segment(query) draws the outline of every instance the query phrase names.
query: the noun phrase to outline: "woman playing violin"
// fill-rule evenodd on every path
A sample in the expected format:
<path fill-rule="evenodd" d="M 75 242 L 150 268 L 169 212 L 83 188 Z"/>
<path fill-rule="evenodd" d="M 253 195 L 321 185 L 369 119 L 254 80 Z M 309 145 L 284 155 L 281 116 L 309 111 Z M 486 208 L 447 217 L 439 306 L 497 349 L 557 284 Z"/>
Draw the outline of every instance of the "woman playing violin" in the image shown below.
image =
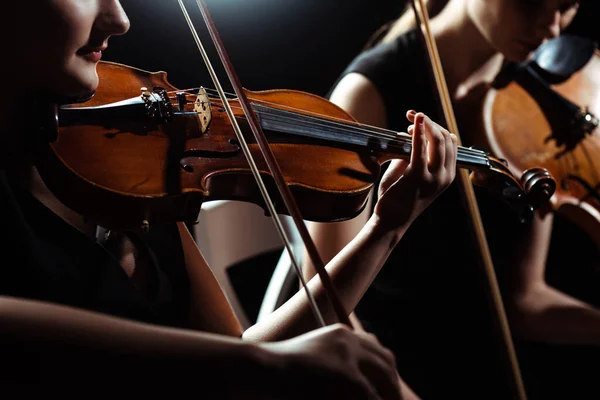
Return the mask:
<path fill-rule="evenodd" d="M 6 19 L 0 28 L 3 37 L 5 61 L 0 68 L 7 78 L 1 113 L 0 219 L 3 229 L 0 245 L 4 260 L 0 269 L 0 340 L 3 358 L 1 379 L 11 382 L 41 382 L 64 391 L 70 381 L 79 384 L 122 383 L 140 390 L 162 386 L 191 389 L 210 397 L 304 398 L 397 399 L 401 396 L 394 357 L 369 334 L 356 333 L 338 324 L 317 330 L 304 292 L 299 292 L 267 320 L 243 332 L 223 294 L 199 252 L 190 251 L 190 234 L 180 225 L 154 227 L 149 233 L 107 232 L 87 218 L 63 206 L 46 186 L 35 166 L 35 148 L 42 139 L 37 122 L 45 119 L 45 106 L 55 98 L 76 97 L 93 92 L 99 84 L 96 66 L 111 37 L 127 33 L 130 24 L 119 0 L 39 0 L 34 5 L 20 1 L 4 2 L 0 7 Z M 411 113 L 408 118 L 415 123 L 411 162 L 393 162 L 382 180 L 380 199 L 370 220 L 351 243 L 326 267 L 346 309 L 353 309 L 380 266 L 414 219 L 454 180 L 456 164 L 456 138 L 421 114 Z M 308 283 L 328 323 L 335 322 L 318 277 Z M 411 394 L 404 384 L 401 391 Z"/>
<path fill-rule="evenodd" d="M 505 393 L 498 393 L 501 361 L 489 349 L 495 342 L 484 340 L 492 329 L 483 326 L 487 313 L 475 251 L 457 186 L 453 184 L 435 203 L 416 219 L 389 258 L 356 310 L 363 323 L 397 354 L 400 374 L 424 398 L 444 398 L 448 387 L 467 380 L 468 384 L 461 386 L 461 398 L 507 398 Z M 595 252 L 582 253 L 581 247 L 590 242 L 581 232 L 550 214 L 536 213 L 531 224 L 523 224 L 497 199 L 482 191 L 476 191 L 496 269 L 502 287 L 513 332 L 520 338 L 546 344 L 599 344 L 600 313 L 597 308 L 549 284 L 545 279 L 546 269 L 556 265 L 583 270 L 598 258 Z M 571 0 L 432 0 L 427 4 L 432 16 L 431 29 L 436 40 L 463 141 L 466 146 L 485 144 L 483 131 L 473 128 L 482 107 L 483 93 L 499 72 L 505 61 L 523 62 L 543 42 L 560 34 L 574 20 L 580 2 Z M 403 110 L 418 109 L 442 121 L 437 91 L 431 77 L 431 67 L 420 31 L 415 28 L 413 12 L 409 11 L 382 32 L 376 44 L 355 58 L 335 84 L 329 98 L 363 123 L 400 131 L 408 129 Z M 336 224 L 312 224 L 311 232 L 326 261 L 346 244 L 369 216 L 368 212 L 352 221 Z M 556 398 L 562 379 L 558 373 L 573 368 L 546 357 L 542 388 L 537 388 L 523 369 L 530 395 L 536 398 Z M 519 352 L 524 368 L 527 353 Z M 568 393 L 578 384 L 574 384 L 564 391 Z"/>

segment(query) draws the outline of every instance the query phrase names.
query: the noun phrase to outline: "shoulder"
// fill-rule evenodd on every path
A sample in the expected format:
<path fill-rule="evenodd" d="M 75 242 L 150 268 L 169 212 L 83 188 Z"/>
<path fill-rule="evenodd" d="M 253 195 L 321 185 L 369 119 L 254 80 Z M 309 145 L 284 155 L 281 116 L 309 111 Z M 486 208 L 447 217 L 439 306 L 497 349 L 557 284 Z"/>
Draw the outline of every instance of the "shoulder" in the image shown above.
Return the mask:
<path fill-rule="evenodd" d="M 386 114 L 387 108 L 394 106 L 392 99 L 398 91 L 407 85 L 406 78 L 413 75 L 410 66 L 410 60 L 414 42 L 418 38 L 414 31 L 410 31 L 389 41 L 379 44 L 364 51 L 354 58 L 338 79 L 329 95 L 330 100 L 343 108 L 361 122 L 373 125 L 382 126 L 389 124 Z"/>
<path fill-rule="evenodd" d="M 404 130 L 408 124 L 404 117 L 405 111 L 411 108 L 431 112 L 432 107 L 424 94 L 428 91 L 423 89 L 429 84 L 426 66 L 426 52 L 421 45 L 419 31 L 411 30 L 391 40 L 379 44 L 359 54 L 344 71 L 336 83 L 330 95 L 331 100 L 339 105 L 360 121 L 371 125 L 384 126 L 391 129 Z"/>
<path fill-rule="evenodd" d="M 371 48 L 364 51 L 355 58 L 349 65 L 345 71 L 345 74 L 352 73 L 358 73 L 364 75 L 377 85 L 381 81 L 388 81 L 390 77 L 397 76 L 398 70 L 405 67 L 417 49 L 418 37 L 415 30 L 404 33 L 389 41 L 383 42 Z"/>
<path fill-rule="evenodd" d="M 330 100 L 335 104 L 341 107 L 361 123 L 384 127 L 386 126 L 385 107 L 384 101 L 380 92 L 374 83 L 362 74 L 352 72 L 341 78 L 330 95 Z"/>

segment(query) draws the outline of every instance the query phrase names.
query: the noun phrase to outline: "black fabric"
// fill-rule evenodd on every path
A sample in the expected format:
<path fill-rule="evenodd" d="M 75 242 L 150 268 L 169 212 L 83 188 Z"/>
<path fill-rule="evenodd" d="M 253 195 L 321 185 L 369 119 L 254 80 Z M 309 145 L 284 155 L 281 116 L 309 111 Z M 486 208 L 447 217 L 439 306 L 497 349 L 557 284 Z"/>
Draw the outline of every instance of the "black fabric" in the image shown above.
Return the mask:
<path fill-rule="evenodd" d="M 356 72 L 365 76 L 376 86 L 384 101 L 387 110 L 388 128 L 405 131 L 409 124 L 405 117 L 405 112 L 410 108 L 420 111 L 428 112 L 430 116 L 441 115 L 440 108 L 434 97 L 430 95 L 433 82 L 430 77 L 431 73 L 429 62 L 423 53 L 418 49 L 421 39 L 417 31 L 413 30 L 393 41 L 384 43 L 365 51 L 352 61 L 340 78 L 351 72 Z"/>
<path fill-rule="evenodd" d="M 375 333 L 397 356 L 399 373 L 425 399 L 459 398 L 464 399 L 510 399 L 506 360 L 492 315 L 483 272 L 478 259 L 458 185 L 454 183 L 411 226 L 356 309 L 357 314 L 367 329 Z M 341 75 L 355 72 L 364 75 L 375 85 L 382 96 L 387 112 L 388 128 L 405 132 L 409 124 L 404 115 L 409 108 L 424 112 L 436 121 L 442 121 L 431 78 L 429 63 L 418 32 L 413 30 L 391 42 L 379 45 L 359 55 Z M 482 188 L 474 187 L 499 281 L 502 286 L 510 284 L 506 279 L 511 263 L 512 251 L 528 229 L 502 200 Z M 531 367 L 528 363 L 525 367 L 529 379 Z"/>
<path fill-rule="evenodd" d="M 187 313 L 188 295 L 188 281 L 176 226 L 168 226 L 152 229 L 147 235 L 133 238 L 151 252 L 157 262 L 156 271 L 157 288 L 152 296 L 145 296 L 138 290 L 113 256 L 92 238 L 85 235 L 54 214 L 35 198 L 11 182 L 8 175 L 0 170 L 0 222 L 1 226 L 0 249 L 2 260 L 0 267 L 0 295 L 5 295 L 53 302 L 146 322 L 172 326 L 184 326 Z"/>

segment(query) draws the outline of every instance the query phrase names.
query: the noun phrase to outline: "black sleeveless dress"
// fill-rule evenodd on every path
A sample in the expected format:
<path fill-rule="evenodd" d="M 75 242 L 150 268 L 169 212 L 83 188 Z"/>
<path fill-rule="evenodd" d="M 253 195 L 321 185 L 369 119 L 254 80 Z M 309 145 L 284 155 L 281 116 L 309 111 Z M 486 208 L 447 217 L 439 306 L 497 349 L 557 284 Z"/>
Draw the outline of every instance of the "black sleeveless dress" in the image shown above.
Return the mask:
<path fill-rule="evenodd" d="M 140 321 L 170 326 L 182 326 L 186 325 L 189 290 L 183 255 L 176 226 L 166 226 L 151 230 L 147 235 L 132 237 L 154 259 L 153 284 L 144 294 L 136 288 L 119 263 L 108 250 L 97 241 L 85 235 L 57 216 L 27 192 L 12 184 L 4 171 L 0 171 L 0 221 L 1 231 L 0 250 L 3 258 L 0 267 L 0 295 L 4 295 L 53 302 Z"/>
<path fill-rule="evenodd" d="M 19 189 L 4 171 L 0 170 L 0 251 L 3 257 L 0 266 L 0 295 L 50 302 L 167 327 L 188 327 L 189 283 L 177 227 L 173 225 L 153 229 L 145 236 L 128 235 L 137 244 L 136 249 L 143 252 L 155 263 L 146 271 L 149 284 L 139 289 L 126 273 L 108 247 L 77 230 L 52 212 L 27 192 Z M 153 362 L 148 362 L 132 354 L 119 354 L 118 358 L 108 352 L 97 349 L 52 344 L 15 341 L 7 336 L 8 340 L 0 336 L 0 380 L 5 388 L 39 388 L 42 384 L 47 393 L 54 391 L 64 393 L 77 388 L 100 390 L 115 390 L 118 386 L 135 387 L 140 394 L 162 385 L 172 386 L 192 377 L 171 376 L 170 371 L 156 370 Z M 98 388 L 97 381 L 106 383 Z"/>
<path fill-rule="evenodd" d="M 357 314 L 367 329 L 376 334 L 382 342 L 396 352 L 399 374 L 425 399 L 511 399 L 505 356 L 490 309 L 483 271 L 478 260 L 458 185 L 454 182 L 411 226 L 356 309 Z M 413 30 L 388 43 L 381 44 L 359 55 L 341 75 L 353 72 L 363 74 L 376 86 L 383 98 L 387 112 L 388 128 L 405 132 L 409 124 L 405 117 L 407 109 L 422 111 L 437 121 L 442 121 L 440 109 L 437 102 L 428 59 L 418 31 Z M 511 265 L 510 252 L 527 232 L 527 226 L 520 223 L 517 215 L 499 198 L 481 188 L 474 187 L 501 288 L 509 284 L 505 276 Z M 540 358 L 539 346 L 547 353 L 550 347 L 518 342 L 519 356 L 532 398 L 547 399 L 557 394 L 556 369 L 551 375 L 553 380 L 547 381 L 537 364 L 556 365 L 556 360 L 548 364 L 550 357 Z M 569 230 L 557 229 L 553 239 L 548 272 L 550 283 L 561 289 L 569 282 L 574 286 L 583 282 L 569 281 L 555 267 L 562 263 L 562 271 L 576 260 L 564 265 L 564 237 L 585 241 L 580 231 L 569 225 Z M 580 297 L 599 305 L 600 287 L 596 269 L 595 280 L 582 283 L 597 288 Z M 589 253 L 577 258 L 577 268 L 588 268 Z M 565 229 L 566 222 L 557 218 L 557 226 Z M 563 348 L 555 351 L 566 353 Z"/>

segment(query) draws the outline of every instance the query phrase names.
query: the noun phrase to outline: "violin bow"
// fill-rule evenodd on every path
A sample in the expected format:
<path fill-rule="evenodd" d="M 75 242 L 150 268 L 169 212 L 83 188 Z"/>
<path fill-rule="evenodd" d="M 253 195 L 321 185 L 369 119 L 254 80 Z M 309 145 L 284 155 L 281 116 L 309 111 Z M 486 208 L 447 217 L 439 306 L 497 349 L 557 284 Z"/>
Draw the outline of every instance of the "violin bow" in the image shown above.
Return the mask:
<path fill-rule="evenodd" d="M 246 117 L 269 170 L 274 180 L 288 212 L 291 217 L 309 256 L 321 280 L 326 294 L 339 321 L 353 328 L 351 321 L 336 292 L 322 260 L 310 235 L 292 194 L 283 177 L 282 172 L 269 146 L 268 142 L 255 113 L 248 99 L 221 40 L 204 0 L 196 0 L 215 47 Z M 182 0 L 178 0 L 180 6 L 201 54 L 231 122 L 238 140 L 251 169 L 272 219 L 289 255 L 293 265 L 309 300 L 310 306 L 320 327 L 326 326 L 324 319 L 307 285 L 292 248 L 291 242 L 272 201 L 245 139 L 203 45 L 195 29 L 185 6 Z"/>
<path fill-rule="evenodd" d="M 508 355 L 516 393 L 519 400 L 526 400 L 526 395 L 515 349 L 494 268 L 492 259 L 473 187 L 466 169 L 460 169 L 456 177 L 460 186 L 466 210 L 470 217 L 471 227 L 475 235 L 479 256 L 484 269 L 493 308 L 496 314 L 496 318 L 501 330 L 503 343 Z M 412 5 L 417 23 L 420 27 L 431 63 L 432 71 L 440 97 L 442 107 L 449 131 L 455 134 L 458 139 L 458 145 L 462 146 L 457 123 L 436 43 L 430 29 L 428 12 L 423 0 L 411 0 Z"/>

